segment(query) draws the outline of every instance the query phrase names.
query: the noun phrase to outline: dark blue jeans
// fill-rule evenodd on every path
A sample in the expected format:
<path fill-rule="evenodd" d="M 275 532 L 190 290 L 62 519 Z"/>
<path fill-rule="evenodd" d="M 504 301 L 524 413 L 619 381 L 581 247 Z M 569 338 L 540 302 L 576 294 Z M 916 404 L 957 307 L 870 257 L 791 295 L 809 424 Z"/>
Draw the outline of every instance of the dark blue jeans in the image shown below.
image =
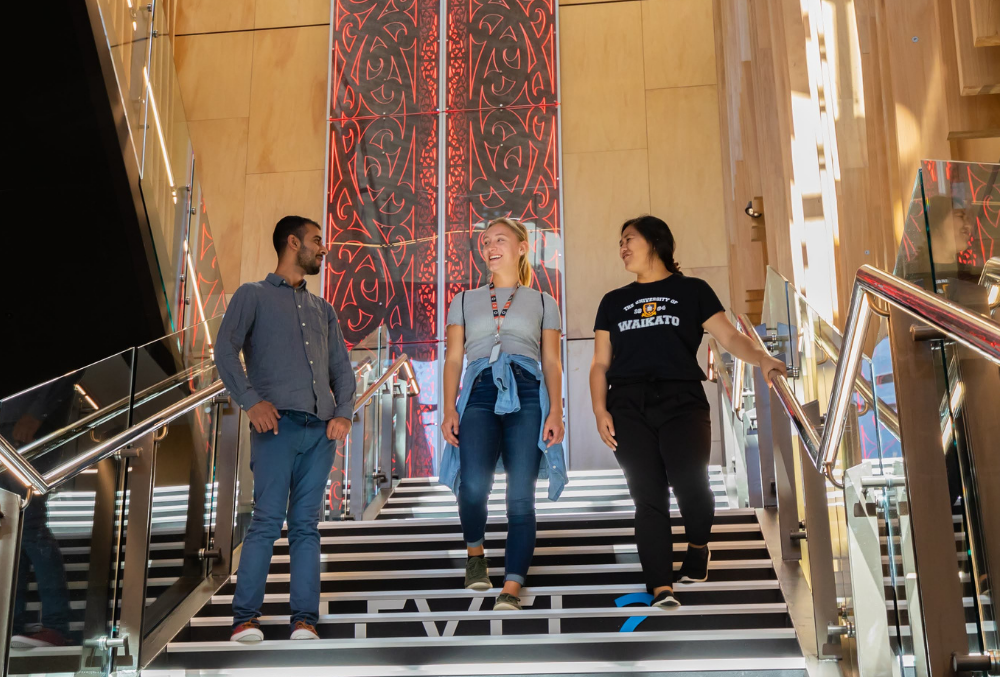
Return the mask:
<path fill-rule="evenodd" d="M 458 495 L 459 515 L 468 548 L 483 544 L 488 512 L 487 506 L 498 458 L 502 458 L 506 479 L 506 505 L 508 525 L 505 553 L 505 578 L 523 585 L 532 558 L 536 537 L 535 490 L 542 454 L 537 442 L 542 423 L 539 399 L 539 381 L 514 364 L 513 371 L 520 403 L 519 411 L 501 416 L 494 413 L 498 390 L 493 381 L 491 367 L 484 370 L 473 382 L 471 395 L 460 421 L 460 485 Z"/>
<path fill-rule="evenodd" d="M 301 620 L 314 625 L 318 621 L 320 589 L 320 537 L 318 528 L 325 488 L 332 467 L 336 443 L 326 438 L 326 422 L 310 414 L 294 411 L 280 411 L 279 434 L 251 432 L 251 466 L 254 476 L 254 508 L 251 524 L 244 539 L 233 602 L 234 626 L 259 616 L 275 540 L 279 538 L 287 514 L 290 561 L 290 600 L 292 625 Z"/>
<path fill-rule="evenodd" d="M 16 586 L 16 597 L 12 627 L 13 634 L 23 634 L 28 624 L 26 609 L 29 584 L 29 565 L 33 569 L 42 609 L 41 624 L 44 628 L 54 630 L 65 636 L 69 635 L 71 612 L 63 556 L 58 543 L 47 525 L 47 496 L 34 496 L 22 514 L 23 528 Z"/>

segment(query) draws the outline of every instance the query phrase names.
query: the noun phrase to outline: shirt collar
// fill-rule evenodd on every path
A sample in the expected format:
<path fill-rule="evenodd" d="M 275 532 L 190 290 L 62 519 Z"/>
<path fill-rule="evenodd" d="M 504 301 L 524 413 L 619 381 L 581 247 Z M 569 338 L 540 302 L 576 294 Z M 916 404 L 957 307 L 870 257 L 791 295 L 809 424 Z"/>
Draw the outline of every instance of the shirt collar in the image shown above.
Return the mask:
<path fill-rule="evenodd" d="M 268 273 L 265 280 L 276 287 L 280 287 L 282 285 L 291 287 L 285 279 L 275 273 Z M 297 289 L 306 289 L 306 281 L 304 278 L 302 282 Z"/>

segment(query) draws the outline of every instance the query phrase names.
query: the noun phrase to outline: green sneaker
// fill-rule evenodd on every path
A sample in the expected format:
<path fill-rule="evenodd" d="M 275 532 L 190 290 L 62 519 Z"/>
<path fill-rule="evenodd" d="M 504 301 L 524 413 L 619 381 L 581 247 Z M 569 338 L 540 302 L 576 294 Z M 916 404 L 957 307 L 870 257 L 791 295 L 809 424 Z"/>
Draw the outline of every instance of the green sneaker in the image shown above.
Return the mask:
<path fill-rule="evenodd" d="M 521 606 L 519 598 L 509 593 L 501 593 L 497 598 L 493 610 L 496 611 L 507 610 L 516 611 L 521 611 Z"/>
<path fill-rule="evenodd" d="M 465 588 L 475 590 L 487 590 L 493 587 L 488 575 L 488 561 L 484 556 L 468 557 L 466 566 L 465 581 Z"/>

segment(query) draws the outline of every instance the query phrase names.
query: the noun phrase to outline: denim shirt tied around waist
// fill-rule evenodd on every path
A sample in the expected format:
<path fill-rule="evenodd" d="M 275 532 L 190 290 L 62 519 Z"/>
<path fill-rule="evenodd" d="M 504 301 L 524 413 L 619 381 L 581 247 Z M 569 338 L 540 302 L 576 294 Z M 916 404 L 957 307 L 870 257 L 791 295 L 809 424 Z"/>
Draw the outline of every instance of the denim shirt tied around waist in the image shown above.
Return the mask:
<path fill-rule="evenodd" d="M 511 363 L 516 364 L 539 381 L 539 402 L 542 414 L 542 425 L 539 431 L 538 444 L 543 453 L 540 464 L 538 478 L 548 480 L 548 498 L 553 501 L 557 500 L 568 481 L 563 447 L 561 443 L 548 447 L 544 439 L 544 424 L 550 409 L 549 397 L 540 366 L 536 361 L 526 356 L 512 355 L 502 352 L 496 362 L 491 365 L 488 358 L 481 358 L 469 364 L 463 381 L 461 393 L 457 405 L 460 421 L 470 397 L 474 381 L 483 371 L 492 366 L 492 376 L 498 392 L 494 413 L 502 415 L 519 411 L 520 403 Z M 457 495 L 461 484 L 459 448 L 447 443 L 443 452 L 439 469 L 439 483 L 448 487 Z M 502 470 L 502 458 L 497 465 L 498 471 Z"/>

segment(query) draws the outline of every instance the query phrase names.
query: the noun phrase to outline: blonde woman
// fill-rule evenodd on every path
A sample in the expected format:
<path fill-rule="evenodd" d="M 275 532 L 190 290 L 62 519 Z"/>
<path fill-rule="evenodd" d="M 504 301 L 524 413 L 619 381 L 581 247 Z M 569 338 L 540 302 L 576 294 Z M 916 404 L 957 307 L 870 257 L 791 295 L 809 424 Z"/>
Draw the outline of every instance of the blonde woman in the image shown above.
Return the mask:
<path fill-rule="evenodd" d="M 555 501 L 566 482 L 565 462 L 561 445 L 564 434 L 562 415 L 561 317 L 555 298 L 530 288 L 531 278 L 526 227 L 516 220 L 503 218 L 492 221 L 483 235 L 482 250 L 491 274 L 489 285 L 457 294 L 448 312 L 442 431 L 447 443 L 440 467 L 440 480 L 457 494 L 461 524 L 468 552 L 464 587 L 482 591 L 492 587 L 484 547 L 488 499 L 499 459 L 506 473 L 506 507 L 508 526 L 504 560 L 504 583 L 493 610 L 521 610 L 519 596 L 532 558 L 536 535 L 535 490 L 538 477 L 549 477 L 548 497 Z M 465 356 L 469 361 L 459 398 L 459 385 Z"/>

